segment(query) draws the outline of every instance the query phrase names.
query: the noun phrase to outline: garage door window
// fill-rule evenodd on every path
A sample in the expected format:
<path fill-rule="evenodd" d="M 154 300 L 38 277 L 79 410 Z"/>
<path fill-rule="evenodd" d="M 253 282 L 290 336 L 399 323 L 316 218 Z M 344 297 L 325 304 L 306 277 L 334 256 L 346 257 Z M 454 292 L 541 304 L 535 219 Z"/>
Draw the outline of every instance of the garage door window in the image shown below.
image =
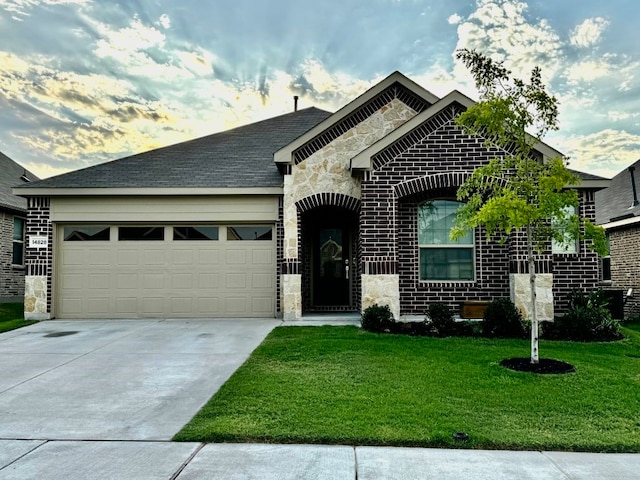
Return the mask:
<path fill-rule="evenodd" d="M 173 228 L 173 241 L 179 241 L 188 240 L 186 241 L 218 240 L 218 227 L 214 226 L 182 226 Z"/>
<path fill-rule="evenodd" d="M 64 241 L 110 241 L 110 226 L 66 226 L 64 229 Z"/>
<path fill-rule="evenodd" d="M 268 226 L 230 226 L 227 230 L 227 240 L 272 240 L 272 227 Z"/>
<path fill-rule="evenodd" d="M 164 240 L 164 227 L 118 227 L 118 241 L 160 241 Z"/>

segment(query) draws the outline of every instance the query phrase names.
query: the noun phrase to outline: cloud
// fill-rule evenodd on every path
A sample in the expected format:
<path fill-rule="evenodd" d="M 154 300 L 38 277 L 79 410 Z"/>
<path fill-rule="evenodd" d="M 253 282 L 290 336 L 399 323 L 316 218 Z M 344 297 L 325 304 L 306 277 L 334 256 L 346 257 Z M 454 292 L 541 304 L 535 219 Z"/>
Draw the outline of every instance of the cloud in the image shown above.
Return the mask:
<path fill-rule="evenodd" d="M 597 17 L 593 18 L 587 19 L 573 29 L 570 35 L 570 44 L 582 48 L 591 47 L 599 42 L 604 32 L 609 25 L 609 21 L 601 17 Z"/>
<path fill-rule="evenodd" d="M 170 17 L 166 14 L 162 14 L 158 21 L 158 23 L 165 29 L 167 29 L 171 28 L 171 22 Z"/>
<path fill-rule="evenodd" d="M 8 12 L 13 14 L 15 20 L 21 20 L 20 16 L 28 16 L 31 10 L 40 6 L 41 5 L 48 5 L 52 6 L 63 5 L 77 5 L 84 6 L 90 4 L 93 0 L 0 0 L 0 9 L 3 9 Z"/>
<path fill-rule="evenodd" d="M 504 61 L 506 66 L 518 77 L 527 78 L 535 66 L 544 65 L 543 75 L 547 81 L 554 76 L 561 67 L 562 54 L 560 38 L 545 18 L 534 22 L 527 18 L 527 4 L 516 0 L 477 0 L 477 9 L 466 18 L 458 23 L 458 41 L 455 49 L 474 49 L 498 61 Z M 455 76 L 461 78 L 470 78 L 465 68 L 458 63 L 454 71 Z"/>
<path fill-rule="evenodd" d="M 623 130 L 606 129 L 601 131 L 585 135 L 572 135 L 558 141 L 561 151 L 570 157 L 569 165 L 571 168 L 610 178 L 638 159 L 640 150 L 640 135 L 633 134 Z"/>
<path fill-rule="evenodd" d="M 462 21 L 462 17 L 456 13 L 449 16 L 447 20 L 449 24 L 453 25 L 458 24 Z"/>
<path fill-rule="evenodd" d="M 579 62 L 569 66 L 566 70 L 566 76 L 568 83 L 574 85 L 581 82 L 591 82 L 595 80 L 609 76 L 611 73 L 611 63 L 605 59 L 599 60 L 587 60 Z"/>

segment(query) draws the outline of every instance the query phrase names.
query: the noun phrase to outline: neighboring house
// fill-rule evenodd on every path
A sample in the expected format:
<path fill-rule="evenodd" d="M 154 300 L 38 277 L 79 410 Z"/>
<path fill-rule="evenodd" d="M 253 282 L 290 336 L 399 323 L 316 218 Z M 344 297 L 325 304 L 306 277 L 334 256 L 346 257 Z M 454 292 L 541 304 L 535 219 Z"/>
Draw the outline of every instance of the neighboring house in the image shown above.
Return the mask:
<path fill-rule="evenodd" d="M 513 295 L 518 303 L 529 298 L 524 245 L 518 234 L 505 244 L 489 242 L 479 230 L 452 244 L 447 235 L 456 209 L 455 192 L 474 168 L 503 153 L 485 149 L 482 138 L 467 137 L 455 124 L 455 116 L 474 103 L 456 90 L 441 99 L 396 72 L 332 115 L 313 107 L 242 127 L 22 186 L 15 192 L 29 199 L 28 233 L 40 246 L 27 249 L 26 317 L 35 318 L 222 317 L 282 317 L 288 321 L 315 312 L 357 312 L 375 303 L 389 305 L 396 317 L 422 316 L 430 302 L 444 302 L 457 309 L 463 303 Z M 593 289 L 599 282 L 599 260 L 582 241 L 571 251 L 554 251 L 551 245 L 537 260 L 541 317 L 552 318 L 554 305 L 561 310 L 571 288 Z M 607 185 L 603 179 L 586 178 L 580 189 L 580 214 L 595 220 L 594 191 Z M 540 143 L 535 148 L 540 160 L 560 154 Z"/>
<path fill-rule="evenodd" d="M 610 257 L 603 259 L 602 279 L 605 287 L 619 291 L 624 307 L 624 316 L 640 315 L 640 171 L 640 159 L 632 165 L 612 178 L 610 187 L 596 193 L 596 222 L 605 228 L 609 242 L 610 250 Z"/>
<path fill-rule="evenodd" d="M 26 182 L 39 179 L 5 155 L 0 152 L 0 203 L 0 302 L 21 302 L 24 297 L 24 279 L 25 269 L 24 265 L 25 241 L 25 228 L 27 213 L 27 201 L 21 197 L 12 194 L 12 188 Z"/>

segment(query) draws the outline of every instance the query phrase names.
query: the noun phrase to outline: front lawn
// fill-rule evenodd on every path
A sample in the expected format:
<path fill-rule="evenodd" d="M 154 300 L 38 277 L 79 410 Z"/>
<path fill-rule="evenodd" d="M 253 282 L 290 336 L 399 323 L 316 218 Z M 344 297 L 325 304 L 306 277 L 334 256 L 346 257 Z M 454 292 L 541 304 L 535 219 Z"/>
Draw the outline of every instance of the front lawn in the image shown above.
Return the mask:
<path fill-rule="evenodd" d="M 574 364 L 577 373 L 562 375 L 539 375 L 509 371 L 498 364 L 504 358 L 528 356 L 529 342 L 519 340 L 494 340 L 479 338 L 433 338 L 369 333 L 354 327 L 279 327 L 274 330 L 245 363 L 196 416 L 174 439 L 180 441 L 302 443 L 463 447 L 498 449 L 525 449 L 640 452 L 640 331 L 625 329 L 626 340 L 610 343 L 541 342 L 541 357 L 558 359 Z M 451 437 L 458 430 L 469 434 L 469 441 L 457 444 Z"/>
<path fill-rule="evenodd" d="M 18 328 L 35 323 L 34 321 L 27 321 L 23 319 L 23 303 L 0 303 L 0 333 Z"/>

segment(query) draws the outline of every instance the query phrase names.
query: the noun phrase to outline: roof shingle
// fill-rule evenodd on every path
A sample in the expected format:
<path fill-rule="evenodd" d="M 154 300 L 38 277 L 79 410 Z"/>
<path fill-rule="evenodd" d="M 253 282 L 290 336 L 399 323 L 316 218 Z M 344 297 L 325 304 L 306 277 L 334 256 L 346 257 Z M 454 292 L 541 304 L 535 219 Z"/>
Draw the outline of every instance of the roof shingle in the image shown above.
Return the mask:
<path fill-rule="evenodd" d="M 29 185 L 22 178 L 23 175 L 32 182 L 38 180 L 38 177 L 33 174 L 2 153 L 0 153 L 0 171 L 3 173 L 0 176 L 0 209 L 7 209 L 16 210 L 22 212 L 26 212 L 27 208 L 27 202 L 25 198 L 19 197 L 12 194 L 12 188 L 18 186 Z"/>
<path fill-rule="evenodd" d="M 600 225 L 608 223 L 615 219 L 620 219 L 624 217 L 640 216 L 640 205 L 633 206 L 633 192 L 631 178 L 631 174 L 628 166 L 611 179 L 611 183 L 609 187 L 603 190 L 596 192 L 596 223 Z M 636 188 L 636 193 L 640 198 L 640 159 L 629 167 L 634 167 L 634 176 Z"/>
<path fill-rule="evenodd" d="M 169 188 L 278 187 L 282 185 L 282 177 L 273 161 L 274 152 L 286 145 L 332 114 L 312 107 L 287 114 L 181 143 L 160 148 L 25 185 L 25 189 L 34 188 Z"/>

